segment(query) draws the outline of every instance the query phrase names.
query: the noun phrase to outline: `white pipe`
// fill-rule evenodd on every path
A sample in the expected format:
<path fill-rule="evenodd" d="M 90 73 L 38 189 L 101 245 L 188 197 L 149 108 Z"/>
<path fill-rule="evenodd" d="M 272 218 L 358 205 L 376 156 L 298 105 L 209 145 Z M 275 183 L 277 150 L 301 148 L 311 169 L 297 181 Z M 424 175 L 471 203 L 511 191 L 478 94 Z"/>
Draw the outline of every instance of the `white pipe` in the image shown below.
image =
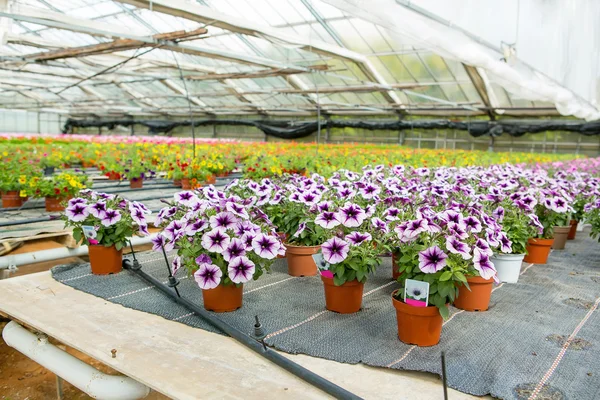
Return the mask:
<path fill-rule="evenodd" d="M 34 252 L 4 256 L 0 258 L 0 269 L 14 268 L 23 265 L 38 263 L 57 259 L 80 256 L 88 254 L 89 251 L 88 246 L 80 246 L 76 248 L 70 249 L 65 247 Z M 151 241 L 157 234 L 153 234 L 143 237 L 136 237 L 130 238 L 133 246 L 149 244 Z"/>
<path fill-rule="evenodd" d="M 45 335 L 36 336 L 12 320 L 5 327 L 2 333 L 2 337 L 7 344 L 75 386 L 93 398 L 105 400 L 132 400 L 145 398 L 151 392 L 148 387 L 126 376 L 115 376 L 105 374 L 66 352 L 49 343 Z"/>

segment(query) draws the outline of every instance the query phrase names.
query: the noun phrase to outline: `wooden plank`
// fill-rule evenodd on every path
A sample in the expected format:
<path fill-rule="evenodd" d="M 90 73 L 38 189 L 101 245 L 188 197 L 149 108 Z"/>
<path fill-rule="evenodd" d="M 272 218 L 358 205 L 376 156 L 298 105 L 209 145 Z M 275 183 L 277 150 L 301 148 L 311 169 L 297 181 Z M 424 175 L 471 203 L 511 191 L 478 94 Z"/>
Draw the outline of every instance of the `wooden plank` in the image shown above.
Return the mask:
<path fill-rule="evenodd" d="M 25 55 L 26 60 L 43 61 L 80 57 L 110 53 L 143 47 L 154 47 L 160 45 L 160 43 L 152 44 L 136 40 L 128 39 L 119 39 L 109 42 L 92 45 L 62 49 Z M 209 31 L 205 28 L 200 28 L 190 31 L 181 30 L 153 35 L 153 39 L 171 41 L 181 39 L 195 39 L 199 36 L 207 33 Z"/>
<path fill-rule="evenodd" d="M 225 73 L 215 73 L 200 75 L 186 75 L 185 78 L 191 80 L 212 80 L 235 79 L 247 79 L 271 77 L 306 73 L 303 71 L 299 71 L 295 69 L 268 69 L 249 72 Z M 316 65 L 308 67 L 310 70 L 319 71 L 324 71 L 328 69 L 328 65 Z"/>
<path fill-rule="evenodd" d="M 496 119 L 487 89 L 485 83 L 483 79 L 477 70 L 477 68 L 466 64 L 463 64 L 464 67 L 476 90 L 487 109 L 486 112 L 492 121 Z"/>

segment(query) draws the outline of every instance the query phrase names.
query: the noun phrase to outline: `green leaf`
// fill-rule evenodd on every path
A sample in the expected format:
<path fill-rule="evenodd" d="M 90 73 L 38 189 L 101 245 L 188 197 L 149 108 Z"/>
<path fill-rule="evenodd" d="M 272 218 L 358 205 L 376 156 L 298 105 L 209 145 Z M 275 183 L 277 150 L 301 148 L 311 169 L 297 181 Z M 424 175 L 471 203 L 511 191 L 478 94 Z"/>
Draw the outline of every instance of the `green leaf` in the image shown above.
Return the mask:
<path fill-rule="evenodd" d="M 462 281 L 460 282 L 467 283 L 467 280 L 463 273 L 458 271 L 455 271 L 453 275 L 454 275 L 455 280 Z"/>
<path fill-rule="evenodd" d="M 449 317 L 449 311 L 447 306 L 445 305 L 441 306 L 443 307 L 438 307 L 440 315 L 441 315 L 444 320 L 447 320 Z"/>
<path fill-rule="evenodd" d="M 452 271 L 444 271 L 441 276 L 440 275 L 439 281 L 447 281 L 451 279 L 453 274 Z"/>

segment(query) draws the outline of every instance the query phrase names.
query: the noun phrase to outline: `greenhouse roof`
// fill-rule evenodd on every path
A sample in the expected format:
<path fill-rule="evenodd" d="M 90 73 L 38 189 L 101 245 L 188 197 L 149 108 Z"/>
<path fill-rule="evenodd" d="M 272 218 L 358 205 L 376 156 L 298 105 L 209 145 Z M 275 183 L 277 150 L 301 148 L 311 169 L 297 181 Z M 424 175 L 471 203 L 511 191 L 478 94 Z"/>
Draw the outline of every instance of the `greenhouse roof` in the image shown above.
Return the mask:
<path fill-rule="evenodd" d="M 0 0 L 0 108 L 56 112 L 77 116 L 124 116 L 255 115 L 372 114 L 483 115 L 493 119 L 499 115 L 521 115 L 534 116 L 571 115 L 588 120 L 600 119 L 600 53 L 600 34 L 585 29 L 587 20 L 597 32 L 594 22 L 600 19 L 600 6 L 592 0 L 581 0 L 566 13 L 552 12 L 547 4 L 522 5 L 516 0 L 503 2 L 503 9 L 491 13 L 492 1 L 313 0 Z M 570 39 L 588 37 L 574 55 L 565 46 L 544 50 L 537 34 L 567 32 Z M 550 27 L 553 18 L 564 22 Z M 539 12 L 547 18 L 540 23 Z"/>

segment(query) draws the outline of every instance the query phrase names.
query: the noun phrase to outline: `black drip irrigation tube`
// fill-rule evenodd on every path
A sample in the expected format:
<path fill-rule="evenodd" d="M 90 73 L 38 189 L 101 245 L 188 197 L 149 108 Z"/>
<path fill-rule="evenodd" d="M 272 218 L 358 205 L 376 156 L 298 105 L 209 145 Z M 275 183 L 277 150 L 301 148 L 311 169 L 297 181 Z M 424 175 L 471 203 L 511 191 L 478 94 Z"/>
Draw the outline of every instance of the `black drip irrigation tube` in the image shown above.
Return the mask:
<path fill-rule="evenodd" d="M 119 181 L 121 182 L 113 181 L 100 181 L 93 183 L 91 189 L 96 190 L 96 189 L 119 188 L 124 188 L 129 186 L 130 182 L 128 181 Z M 161 185 L 165 185 L 169 184 L 174 187 L 176 187 L 172 181 L 166 180 L 153 180 L 151 181 L 144 181 L 144 187 L 148 186 Z M 109 184 L 102 185 L 107 182 Z"/>
<path fill-rule="evenodd" d="M 362 398 L 348 391 L 315 373 L 307 369 L 285 357 L 275 351 L 270 349 L 263 343 L 214 316 L 203 308 L 183 297 L 178 296 L 170 287 L 164 284 L 159 280 L 142 271 L 137 260 L 123 259 L 123 267 L 128 270 L 134 273 L 167 295 L 173 300 L 201 317 L 223 332 L 263 357 L 283 368 L 289 372 L 338 399 L 360 399 Z"/>

